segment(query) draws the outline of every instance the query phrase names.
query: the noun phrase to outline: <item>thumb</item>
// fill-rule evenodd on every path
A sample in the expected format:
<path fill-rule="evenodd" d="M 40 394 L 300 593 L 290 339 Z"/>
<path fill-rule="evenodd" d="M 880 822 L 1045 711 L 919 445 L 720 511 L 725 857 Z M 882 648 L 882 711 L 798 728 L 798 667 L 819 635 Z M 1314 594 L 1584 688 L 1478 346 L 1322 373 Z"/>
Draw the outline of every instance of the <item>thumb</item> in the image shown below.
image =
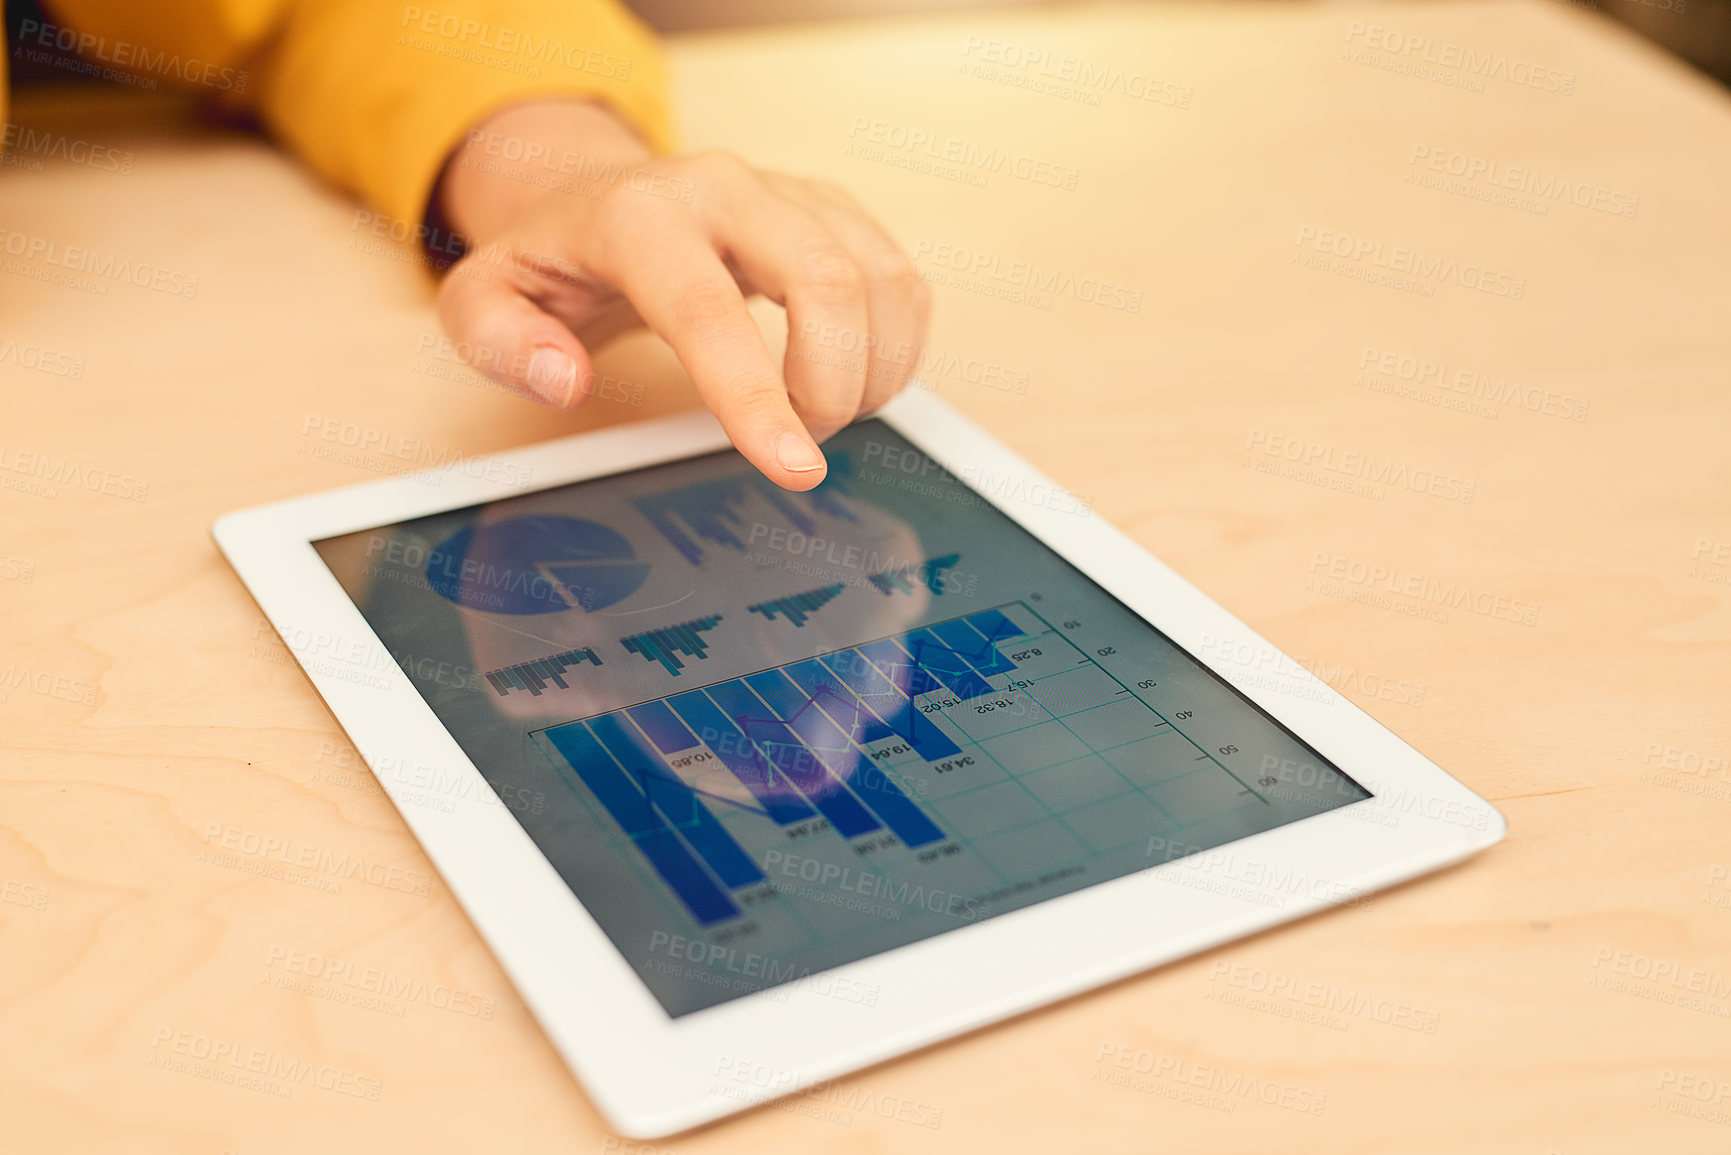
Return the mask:
<path fill-rule="evenodd" d="M 438 293 L 438 314 L 449 337 L 472 353 L 464 359 L 487 378 L 558 408 L 573 408 L 589 395 L 593 372 L 589 353 L 565 323 L 542 309 L 508 276 L 469 257 L 453 265 Z"/>

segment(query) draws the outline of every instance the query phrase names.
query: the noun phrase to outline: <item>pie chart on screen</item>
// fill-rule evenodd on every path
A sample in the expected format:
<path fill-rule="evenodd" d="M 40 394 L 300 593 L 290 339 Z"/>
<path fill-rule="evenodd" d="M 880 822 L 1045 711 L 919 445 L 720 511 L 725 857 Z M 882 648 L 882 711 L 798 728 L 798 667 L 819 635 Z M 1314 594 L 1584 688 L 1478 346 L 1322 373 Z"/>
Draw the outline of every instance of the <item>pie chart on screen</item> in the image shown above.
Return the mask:
<path fill-rule="evenodd" d="M 616 531 L 593 521 L 554 515 L 530 515 L 491 522 L 459 531 L 433 549 L 424 572 L 431 589 L 459 606 L 488 612 L 521 615 L 600 610 L 623 600 L 640 588 L 649 573 L 649 564 L 637 560 L 630 542 Z"/>

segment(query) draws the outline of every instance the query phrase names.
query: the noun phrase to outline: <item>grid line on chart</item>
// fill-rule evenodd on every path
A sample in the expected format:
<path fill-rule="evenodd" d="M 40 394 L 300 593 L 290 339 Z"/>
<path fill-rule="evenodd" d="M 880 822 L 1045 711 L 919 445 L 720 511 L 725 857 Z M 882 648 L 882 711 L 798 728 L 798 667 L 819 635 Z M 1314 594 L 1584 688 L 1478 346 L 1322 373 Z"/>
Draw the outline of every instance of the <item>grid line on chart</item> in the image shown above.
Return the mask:
<path fill-rule="evenodd" d="M 1028 636 L 1028 642 L 1049 638 L 1060 641 L 1078 655 L 1077 666 L 1071 669 L 1091 666 L 1112 679 L 1120 688 L 1120 693 L 1126 695 L 1160 719 L 1161 726 L 1156 733 L 1169 731 L 1182 737 L 1200 755 L 1193 761 L 1209 761 L 1216 769 L 1226 770 L 1217 760 L 1174 725 L 1156 708 L 1137 695 L 1082 651 L 1033 608 L 1023 603 L 1018 603 L 1046 627 L 1044 633 Z M 1144 734 L 1127 742 L 1099 749 L 1080 737 L 1063 720 L 1091 710 L 1104 707 L 1126 699 L 1115 695 L 1112 699 L 1060 715 L 1054 714 L 1036 699 L 1034 703 L 1049 715 L 1047 719 L 992 735 L 993 740 L 1000 739 L 1009 735 L 1058 722 L 1090 752 L 1069 761 L 1079 761 L 1093 755 L 1100 755 L 1144 741 L 1155 733 Z M 1131 782 L 1113 763 L 1107 762 L 1117 776 L 1126 783 L 1127 790 L 1112 797 L 1121 797 L 1125 793 L 1135 791 L 1155 806 L 1166 819 L 1179 829 L 1194 824 L 1183 821 L 1162 803 L 1153 789 Z M 946 714 L 947 720 L 965 735 L 969 744 L 997 763 L 1006 776 L 1017 781 L 1027 793 L 1032 794 L 1018 776 L 1002 765 L 1001 761 L 972 736 L 964 725 Z M 1041 802 L 1042 807 L 1047 811 L 1047 817 L 1058 821 L 1068 828 L 1073 829 L 1071 824 L 1063 821 L 1063 814 L 1073 812 L 1093 803 L 1092 801 L 1056 812 Z M 946 800 L 952 800 L 983 789 L 988 789 L 998 783 L 987 783 L 948 795 Z M 1268 800 L 1258 792 L 1248 788 L 1236 775 L 1226 771 L 1239 786 L 1266 804 Z M 1007 827 L 995 833 L 1010 833 L 1044 819 L 1034 819 L 1014 827 Z M 1036 687 L 1039 683 L 1064 674 L 1043 675 L 1033 680 L 1032 685 Z M 1182 775 L 1157 784 L 1165 787 L 1189 775 Z M 1191 772 L 1204 773 L 1205 769 Z"/>
<path fill-rule="evenodd" d="M 1206 758 L 1231 777 L 1247 792 L 1255 796 L 1265 804 L 1269 804 L 1268 798 L 1242 779 L 1233 771 L 1212 754 L 1203 748 L 1180 729 L 1173 725 L 1174 730 L 1180 734 Z M 1171 722 L 1160 710 L 1136 695 L 1109 671 L 1093 663 L 1099 669 L 1144 705 L 1167 725 L 1172 726 Z M 1048 620 L 1031 607 L 1025 607 L 1032 614 L 1043 622 L 1050 632 L 1053 628 Z M 1066 638 L 1065 641 L 1081 655 L 1081 650 Z M 1083 659 L 1092 663 L 1086 654 L 1082 654 Z"/>
<path fill-rule="evenodd" d="M 887 830 L 897 841 L 854 866 L 892 882 L 918 876 L 920 848 L 953 844 L 964 855 L 948 873 L 932 868 L 939 882 L 974 871 L 973 893 L 993 877 L 999 886 L 1015 881 L 998 861 L 1043 824 L 1054 832 L 1041 849 L 1045 871 L 1140 842 L 1119 837 L 1127 822 L 1101 807 L 1136 794 L 1170 831 L 1218 818 L 1229 806 L 1185 819 L 1161 799 L 1162 790 L 1182 781 L 1200 793 L 1190 807 L 1219 804 L 1200 775 L 1221 770 L 1245 794 L 1269 802 L 1028 605 L 1020 600 L 540 731 L 568 764 L 567 786 L 582 780 L 614 820 L 609 844 L 631 845 L 668 886 L 660 898 L 675 897 L 705 927 L 745 914 L 729 892 L 768 881 L 756 864 L 785 827 L 822 817 L 842 844 Z M 1107 754 L 1172 734 L 1211 765 L 1141 782 Z M 680 750 L 701 750 L 759 802 L 712 815 L 704 802 L 733 802 L 687 782 L 667 759 Z M 964 759 L 999 776 L 927 797 L 944 761 Z M 980 703 L 988 695 L 1029 703 L 1044 717 L 996 731 L 986 713 L 1004 702 Z M 811 942 L 822 937 L 794 902 L 778 904 Z M 830 931 L 831 941 L 873 931 L 877 919 Z M 1106 715 L 1079 731 L 1089 713 L 1136 703 L 1122 720 Z M 982 844 L 1019 835 L 1011 850 L 995 852 Z M 899 742 L 906 756 L 884 760 L 883 742 Z M 1067 650 L 1076 664 L 1051 670 Z M 1126 734 L 1135 736 L 1097 746 L 1093 740 Z M 991 798 L 968 811 L 968 798 Z"/>

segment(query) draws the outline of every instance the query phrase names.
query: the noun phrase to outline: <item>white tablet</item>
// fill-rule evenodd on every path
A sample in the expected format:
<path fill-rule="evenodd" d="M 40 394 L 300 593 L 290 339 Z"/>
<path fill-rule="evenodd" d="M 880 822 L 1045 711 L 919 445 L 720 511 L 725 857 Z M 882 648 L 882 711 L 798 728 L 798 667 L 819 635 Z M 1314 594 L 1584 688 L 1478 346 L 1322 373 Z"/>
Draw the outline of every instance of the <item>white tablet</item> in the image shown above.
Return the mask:
<path fill-rule="evenodd" d="M 214 535 L 601 1111 L 625 1136 L 659 1137 L 1333 904 L 1350 903 L 1496 842 L 1506 827 L 1495 810 L 942 402 L 916 388 L 828 441 L 829 477 L 807 494 L 779 490 L 747 465 L 706 413 L 634 425 L 226 515 Z"/>

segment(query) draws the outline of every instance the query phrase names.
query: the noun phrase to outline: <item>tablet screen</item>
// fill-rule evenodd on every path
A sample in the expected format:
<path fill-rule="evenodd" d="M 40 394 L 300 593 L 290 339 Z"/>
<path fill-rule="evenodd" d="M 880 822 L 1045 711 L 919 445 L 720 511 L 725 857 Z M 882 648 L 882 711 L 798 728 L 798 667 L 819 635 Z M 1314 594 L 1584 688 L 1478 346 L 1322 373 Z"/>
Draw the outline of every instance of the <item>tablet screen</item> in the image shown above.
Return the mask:
<path fill-rule="evenodd" d="M 877 991 L 827 972 L 844 964 L 1182 857 L 1210 869 L 1180 872 L 1176 881 L 1274 906 L 1327 893 L 1328 883 L 1208 850 L 1370 795 L 1166 637 L 880 420 L 864 420 L 828 441 L 829 478 L 808 494 L 779 490 L 730 450 L 590 480 L 316 542 L 315 548 L 433 710 L 506 805 L 672 1017 L 748 995 L 777 998 L 801 982 L 848 1001 L 875 1002 Z M 1090 511 L 1046 489 L 972 478 L 1003 502 L 1033 501 L 1082 518 Z M 461 804 L 446 784 L 374 764 L 428 806 Z"/>

